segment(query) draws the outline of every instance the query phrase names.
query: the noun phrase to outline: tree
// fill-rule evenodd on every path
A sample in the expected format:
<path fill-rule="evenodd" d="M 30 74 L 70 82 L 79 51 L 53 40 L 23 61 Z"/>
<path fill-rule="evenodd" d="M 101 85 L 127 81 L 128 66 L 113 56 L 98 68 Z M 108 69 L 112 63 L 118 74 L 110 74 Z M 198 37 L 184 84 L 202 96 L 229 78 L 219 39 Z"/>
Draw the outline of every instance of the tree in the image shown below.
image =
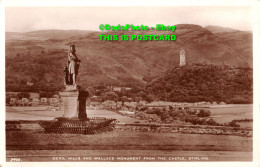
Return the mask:
<path fill-rule="evenodd" d="M 240 127 L 239 123 L 238 125 L 235 120 L 232 121 L 227 124 L 232 127 Z"/>
<path fill-rule="evenodd" d="M 20 99 L 25 98 L 29 98 L 30 96 L 31 95 L 27 92 L 21 92 L 17 94 L 17 97 Z"/>
<path fill-rule="evenodd" d="M 199 117 L 207 117 L 211 115 L 211 114 L 209 110 L 206 110 L 200 109 L 199 113 L 196 115 Z"/>
<path fill-rule="evenodd" d="M 116 103 L 119 99 L 118 95 L 114 92 L 108 92 L 104 93 L 100 96 L 102 97 L 102 101 L 111 100 L 112 101 L 116 101 Z"/>
<path fill-rule="evenodd" d="M 144 100 L 150 103 L 151 102 L 155 99 L 154 98 L 152 94 L 149 94 L 144 96 Z"/>
<path fill-rule="evenodd" d="M 54 93 L 50 92 L 48 92 L 40 91 L 39 94 L 40 97 L 44 97 L 48 98 L 52 97 Z"/>
<path fill-rule="evenodd" d="M 6 96 L 6 104 L 9 104 L 10 103 L 10 99 L 12 99 L 8 96 L 7 98 Z"/>
<path fill-rule="evenodd" d="M 207 121 L 208 126 L 209 125 L 216 126 L 217 125 L 217 121 L 216 123 L 213 119 L 211 119 Z"/>
<path fill-rule="evenodd" d="M 145 111 L 149 108 L 146 106 L 145 106 L 141 108 L 140 111 Z"/>

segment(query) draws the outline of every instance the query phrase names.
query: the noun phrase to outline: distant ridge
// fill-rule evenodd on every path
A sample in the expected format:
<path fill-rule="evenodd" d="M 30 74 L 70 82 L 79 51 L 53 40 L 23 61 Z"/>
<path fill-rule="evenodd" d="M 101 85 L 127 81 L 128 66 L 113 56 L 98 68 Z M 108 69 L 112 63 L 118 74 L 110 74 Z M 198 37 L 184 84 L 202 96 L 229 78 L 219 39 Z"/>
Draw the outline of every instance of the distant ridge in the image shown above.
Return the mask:
<path fill-rule="evenodd" d="M 212 32 L 213 33 L 229 32 L 236 32 L 240 30 L 238 30 L 226 27 L 214 26 L 207 26 L 204 28 Z"/>
<path fill-rule="evenodd" d="M 15 40 L 15 37 L 12 35 L 17 35 L 31 37 L 41 37 L 47 39 L 67 39 L 72 37 L 77 36 L 85 35 L 89 33 L 93 32 L 95 31 L 85 30 L 40 30 L 36 31 L 24 32 L 19 33 L 13 32 L 6 32 L 6 39 L 8 40 L 13 39 L 11 40 Z M 23 39 L 26 40 L 26 38 Z"/>

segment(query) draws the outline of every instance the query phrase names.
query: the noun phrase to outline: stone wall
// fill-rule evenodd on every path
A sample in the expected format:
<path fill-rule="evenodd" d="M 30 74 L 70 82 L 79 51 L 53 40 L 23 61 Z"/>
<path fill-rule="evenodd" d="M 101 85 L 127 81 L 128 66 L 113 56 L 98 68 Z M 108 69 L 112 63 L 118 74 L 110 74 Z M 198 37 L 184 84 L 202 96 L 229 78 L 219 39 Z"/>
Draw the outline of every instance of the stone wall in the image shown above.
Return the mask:
<path fill-rule="evenodd" d="M 143 132 L 164 133 L 177 133 L 198 134 L 203 134 L 224 135 L 231 135 L 247 137 L 252 137 L 253 133 L 253 132 L 252 128 L 238 128 L 219 126 L 212 126 L 190 125 L 181 125 L 159 124 L 129 124 L 115 123 L 114 126 L 114 130 L 118 132 L 122 131 L 131 132 Z M 39 126 L 39 121 L 6 121 L 6 130 L 37 130 L 42 132 L 43 128 Z"/>
<path fill-rule="evenodd" d="M 166 133 L 179 133 L 198 134 L 205 134 L 224 135 L 234 135 L 239 136 L 252 137 L 253 133 L 252 129 L 250 128 L 238 128 L 218 126 L 207 126 L 187 125 L 170 125 L 164 124 L 160 125 L 152 124 L 116 124 L 115 127 L 115 131 L 120 131 L 139 132 L 147 132 Z"/>

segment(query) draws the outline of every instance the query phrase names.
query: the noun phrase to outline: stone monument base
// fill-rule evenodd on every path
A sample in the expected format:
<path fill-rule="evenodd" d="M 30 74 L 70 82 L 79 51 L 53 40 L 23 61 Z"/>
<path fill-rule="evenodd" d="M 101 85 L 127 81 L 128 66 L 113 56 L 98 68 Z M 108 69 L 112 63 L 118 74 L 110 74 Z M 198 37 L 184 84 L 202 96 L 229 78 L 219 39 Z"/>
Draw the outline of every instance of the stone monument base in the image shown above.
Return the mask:
<path fill-rule="evenodd" d="M 114 125 L 113 121 L 114 123 L 116 119 L 98 118 L 89 118 L 86 120 L 81 120 L 77 118 L 65 118 L 62 117 L 58 118 L 54 119 L 56 120 L 48 121 L 42 121 L 39 123 L 41 127 L 43 127 L 47 133 L 60 133 L 79 134 L 86 134 L 84 135 L 91 134 L 96 134 L 114 130 L 115 123 Z"/>
<path fill-rule="evenodd" d="M 74 119 L 78 118 L 79 119 L 85 120 L 87 119 L 86 108 L 86 100 L 88 96 L 88 92 L 87 91 L 71 90 L 68 90 L 60 92 L 60 95 L 63 101 L 63 107 L 64 113 L 63 117 L 65 118 Z"/>
<path fill-rule="evenodd" d="M 66 85 L 65 88 L 66 86 L 66 91 L 72 91 L 77 90 L 78 85 L 76 84 L 74 85 Z"/>
<path fill-rule="evenodd" d="M 92 134 L 101 133 L 106 131 L 110 131 L 114 129 L 114 125 L 115 124 L 111 123 L 115 121 L 115 119 L 100 118 L 101 117 L 95 118 L 87 118 L 86 109 L 86 100 L 88 96 L 88 92 L 87 91 L 75 90 L 73 86 L 69 85 L 70 86 L 66 86 L 66 90 L 60 92 L 60 95 L 63 101 L 63 105 L 64 113 L 63 117 L 60 117 L 55 119 L 51 121 L 42 121 L 39 123 L 41 127 L 43 127 L 47 133 L 60 133 L 81 134 Z"/>

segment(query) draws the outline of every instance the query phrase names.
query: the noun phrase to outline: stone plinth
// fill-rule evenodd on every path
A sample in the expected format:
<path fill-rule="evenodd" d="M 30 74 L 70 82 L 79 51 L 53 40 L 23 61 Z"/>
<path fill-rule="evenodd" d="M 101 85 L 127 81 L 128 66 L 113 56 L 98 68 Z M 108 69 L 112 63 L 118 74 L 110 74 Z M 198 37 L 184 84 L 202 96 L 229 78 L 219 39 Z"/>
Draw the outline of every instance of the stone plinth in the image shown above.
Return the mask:
<path fill-rule="evenodd" d="M 82 120 L 87 119 L 86 108 L 86 101 L 88 96 L 88 92 L 86 91 L 81 91 L 77 90 L 69 91 L 68 90 L 60 92 L 60 95 L 63 101 L 63 106 L 64 112 L 63 117 L 66 118 L 77 118 Z"/>
<path fill-rule="evenodd" d="M 86 102 L 88 95 L 89 95 L 87 91 L 79 91 L 78 102 L 79 102 L 78 105 L 79 103 L 78 108 L 78 118 L 81 119 L 85 119 L 87 118 L 86 107 Z"/>
<path fill-rule="evenodd" d="M 66 87 L 66 91 L 76 91 L 77 89 L 77 84 L 73 85 L 68 85 L 64 86 Z"/>
<path fill-rule="evenodd" d="M 63 110 L 64 112 L 63 117 L 68 118 L 78 117 L 78 99 L 79 91 L 75 90 L 76 91 L 66 91 L 60 92 L 60 95 L 63 101 Z"/>

